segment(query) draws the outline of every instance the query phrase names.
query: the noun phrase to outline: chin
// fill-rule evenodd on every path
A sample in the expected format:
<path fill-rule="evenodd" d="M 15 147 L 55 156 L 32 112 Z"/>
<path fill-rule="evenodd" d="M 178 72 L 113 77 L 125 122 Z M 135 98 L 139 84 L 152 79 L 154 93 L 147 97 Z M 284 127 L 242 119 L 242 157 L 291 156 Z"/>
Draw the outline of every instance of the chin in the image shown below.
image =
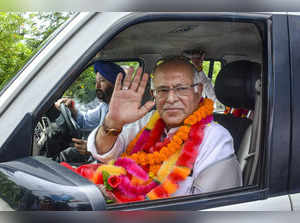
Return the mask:
<path fill-rule="evenodd" d="M 175 118 L 170 118 L 164 119 L 165 122 L 167 126 L 172 128 L 174 127 L 178 127 L 182 124 L 184 119 L 180 118 L 177 118 L 173 117 Z"/>

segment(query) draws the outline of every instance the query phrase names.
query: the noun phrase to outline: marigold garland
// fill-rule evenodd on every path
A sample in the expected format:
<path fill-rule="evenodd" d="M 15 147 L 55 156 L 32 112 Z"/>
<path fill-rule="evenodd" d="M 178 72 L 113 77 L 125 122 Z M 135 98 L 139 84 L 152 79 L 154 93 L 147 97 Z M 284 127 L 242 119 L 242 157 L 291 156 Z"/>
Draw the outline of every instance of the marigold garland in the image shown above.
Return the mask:
<path fill-rule="evenodd" d="M 151 165 L 157 165 L 162 163 L 178 150 L 180 149 L 183 142 L 187 140 L 191 127 L 191 126 L 213 113 L 213 104 L 212 100 L 208 99 L 204 99 L 201 105 L 198 110 L 184 120 L 184 125 L 180 127 L 167 145 L 166 146 L 163 141 L 162 145 L 165 145 L 159 148 L 156 148 L 154 153 L 147 153 L 144 151 L 140 151 L 131 155 L 127 156 L 129 149 L 127 146 L 126 153 L 122 155 L 135 161 L 137 164 L 144 165 L 150 164 Z M 156 125 L 153 125 L 153 120 L 154 119 L 150 120 L 151 125 L 147 125 L 153 127 L 154 131 L 151 131 L 150 136 L 154 134 L 151 132 L 162 131 L 161 129 L 156 129 Z M 156 120 L 160 120 L 157 115 L 157 112 L 154 116 Z M 138 141 L 136 138 L 132 141 Z M 137 135 L 141 136 L 141 132 Z M 164 141 L 168 141 L 167 137 Z M 153 142 L 148 144 L 154 144 Z M 150 137 L 150 141 L 152 141 Z M 149 129 L 146 130 L 149 131 Z"/>
<path fill-rule="evenodd" d="M 94 172 L 93 182 L 103 182 L 101 175 L 103 171 L 107 171 L 112 177 L 115 188 L 112 192 L 118 202 L 127 202 L 148 199 L 154 199 L 167 198 L 179 188 L 179 182 L 184 181 L 191 171 L 198 153 L 199 146 L 202 142 L 204 135 L 204 128 L 212 121 L 213 101 L 209 99 L 203 99 L 199 107 L 195 112 L 185 119 L 182 126 L 172 135 L 166 138 L 161 142 L 159 142 L 165 126 L 163 121 L 156 110 L 146 125 L 128 145 L 124 154 L 114 162 L 112 162 L 108 165 L 102 165 Z"/>

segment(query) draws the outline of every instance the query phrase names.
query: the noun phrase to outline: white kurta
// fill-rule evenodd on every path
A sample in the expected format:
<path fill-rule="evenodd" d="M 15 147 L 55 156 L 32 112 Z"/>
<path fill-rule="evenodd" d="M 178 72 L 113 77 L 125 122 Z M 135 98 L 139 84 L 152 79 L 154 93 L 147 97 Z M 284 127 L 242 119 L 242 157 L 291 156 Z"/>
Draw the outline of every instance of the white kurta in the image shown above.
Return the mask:
<path fill-rule="evenodd" d="M 176 196 L 194 194 L 202 192 L 199 188 L 193 188 L 193 183 L 197 176 L 204 170 L 214 164 L 231 156 L 234 156 L 233 140 L 229 132 L 225 128 L 215 122 L 211 122 L 205 129 L 204 136 L 202 143 L 199 147 L 198 155 L 194 165 L 192 176 L 187 177 L 187 179 L 179 184 L 179 189 L 171 196 Z M 118 137 L 113 147 L 110 151 L 105 154 L 101 155 L 98 154 L 95 145 L 95 138 L 98 128 L 94 129 L 89 136 L 87 145 L 88 149 L 92 154 L 94 158 L 102 162 L 106 162 L 111 159 L 115 159 L 121 155 L 125 150 L 127 146 L 135 137 L 142 128 L 146 125 L 150 118 L 154 111 L 152 111 L 139 120 L 131 124 L 125 125 L 121 133 Z M 169 130 L 168 134 L 173 133 L 178 129 L 176 128 Z M 241 186 L 242 179 L 238 185 L 232 185 L 235 186 Z"/>

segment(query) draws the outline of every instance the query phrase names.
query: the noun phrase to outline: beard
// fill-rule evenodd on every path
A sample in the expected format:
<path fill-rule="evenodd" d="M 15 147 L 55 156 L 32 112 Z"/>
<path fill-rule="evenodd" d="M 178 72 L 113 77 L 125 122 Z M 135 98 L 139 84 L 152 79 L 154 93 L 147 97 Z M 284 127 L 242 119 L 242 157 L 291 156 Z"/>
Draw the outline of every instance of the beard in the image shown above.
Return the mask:
<path fill-rule="evenodd" d="M 96 89 L 96 95 L 99 100 L 103 101 L 108 104 L 109 104 L 112 94 L 113 90 L 112 88 L 108 88 L 108 89 L 104 91 L 100 89 Z"/>

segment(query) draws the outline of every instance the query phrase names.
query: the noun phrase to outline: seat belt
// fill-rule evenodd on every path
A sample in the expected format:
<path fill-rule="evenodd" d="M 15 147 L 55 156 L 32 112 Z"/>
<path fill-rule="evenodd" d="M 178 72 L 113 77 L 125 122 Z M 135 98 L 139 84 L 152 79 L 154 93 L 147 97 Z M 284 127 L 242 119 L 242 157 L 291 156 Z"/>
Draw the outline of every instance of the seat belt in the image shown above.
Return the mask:
<path fill-rule="evenodd" d="M 254 114 L 252 130 L 251 137 L 250 147 L 248 155 L 246 159 L 246 166 L 243 179 L 244 181 L 244 185 L 249 185 L 253 184 L 255 175 L 257 168 L 258 160 L 260 152 L 260 147 L 261 125 L 262 104 L 261 85 L 261 80 L 257 80 L 255 84 L 256 96 Z"/>

